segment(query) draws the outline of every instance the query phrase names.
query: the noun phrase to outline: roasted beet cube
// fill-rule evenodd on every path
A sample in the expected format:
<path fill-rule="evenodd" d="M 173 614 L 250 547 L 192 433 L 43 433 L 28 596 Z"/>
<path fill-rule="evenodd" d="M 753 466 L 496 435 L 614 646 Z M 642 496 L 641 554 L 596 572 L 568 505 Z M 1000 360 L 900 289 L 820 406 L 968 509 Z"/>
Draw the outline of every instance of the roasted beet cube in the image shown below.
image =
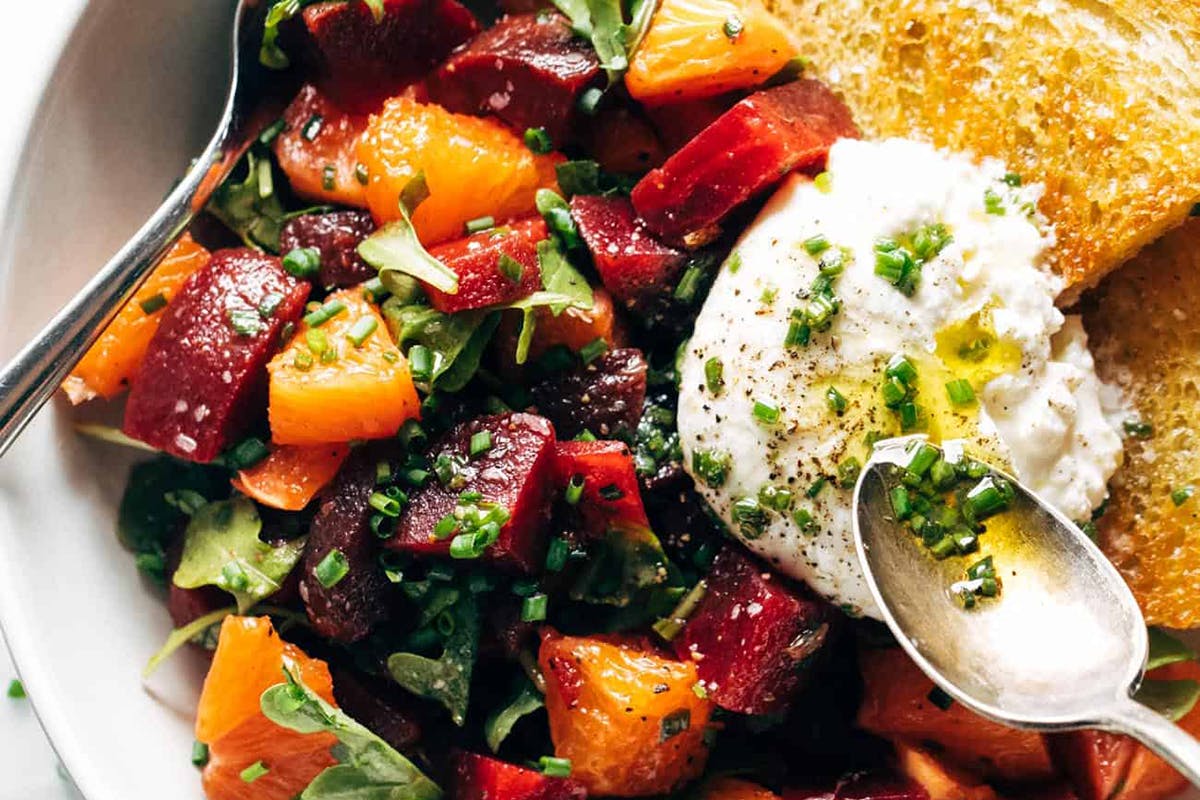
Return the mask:
<path fill-rule="evenodd" d="M 454 759 L 454 773 L 449 800 L 584 800 L 588 794 L 582 784 L 569 778 L 551 777 L 540 772 L 474 753 L 458 753 Z"/>
<path fill-rule="evenodd" d="M 421 737 L 421 729 L 417 720 L 418 710 L 415 698 L 392 681 L 384 680 L 342 667 L 332 666 L 334 696 L 340 708 L 357 721 L 378 735 L 399 752 L 408 753 Z"/>
<path fill-rule="evenodd" d="M 176 586 L 173 581 L 168 584 L 167 609 L 175 628 L 183 627 L 201 617 L 225 606 L 231 605 L 232 599 L 228 593 L 214 586 L 206 586 L 190 589 L 186 589 Z"/>
<path fill-rule="evenodd" d="M 289 221 L 282 229 L 280 239 L 280 252 L 284 255 L 297 248 L 316 248 L 320 253 L 319 283 L 325 287 L 344 287 L 356 285 L 376 276 L 377 270 L 364 262 L 357 253 L 357 246 L 376 229 L 375 222 L 367 211 L 345 210 L 321 214 L 306 214 Z"/>
<path fill-rule="evenodd" d="M 723 218 L 737 206 L 779 181 L 789 171 L 821 164 L 836 139 L 860 135 L 845 105 L 824 84 L 806 79 L 756 93 L 736 104 L 666 161 L 661 168 L 649 172 L 635 187 L 631 195 L 634 208 L 652 230 L 669 242 L 697 246 L 713 239 Z"/>
<path fill-rule="evenodd" d="M 266 365 L 277 348 L 282 327 L 300 318 L 310 285 L 296 280 L 283 269 L 279 259 L 248 248 L 214 251 L 207 265 L 192 275 L 169 305 L 150 344 L 128 398 L 123 429 L 126 434 L 177 457 L 198 462 L 209 462 L 236 439 L 255 418 L 265 414 L 267 374 Z"/>
<path fill-rule="evenodd" d="M 707 577 L 707 590 L 673 645 L 678 658 L 695 658 L 709 696 L 722 708 L 740 713 L 765 714 L 785 710 L 801 682 L 803 663 L 820 649 L 828 633 L 826 606 L 771 574 L 738 550 L 725 549 L 717 557 Z"/>
<path fill-rule="evenodd" d="M 541 279 L 537 256 L 537 243 L 548 237 L 547 226 L 541 217 L 522 220 L 434 247 L 429 253 L 457 274 L 459 282 L 457 294 L 449 294 L 431 287 L 426 287 L 431 304 L 440 311 L 450 313 L 508 303 L 531 294 L 541 288 Z"/>
<path fill-rule="evenodd" d="M 555 143 L 561 143 L 567 135 L 580 93 L 600 76 L 599 60 L 590 43 L 574 34 L 567 19 L 561 15 L 539 12 L 506 16 L 476 37 L 468 46 L 454 54 L 437 72 L 430 82 L 430 97 L 450 110 L 465 113 L 494 115 L 521 133 L 530 128 L 543 127 Z"/>
<path fill-rule="evenodd" d="M 396 533 L 386 544 L 392 549 L 427 555 L 459 554 L 454 548 L 468 545 L 467 537 L 481 537 L 485 532 L 452 526 L 457 512 L 470 511 L 470 516 L 486 516 L 495 507 L 508 516 L 501 526 L 497 540 L 481 552 L 483 558 L 510 569 L 531 572 L 543 565 L 546 531 L 554 487 L 555 433 L 552 424 L 543 417 L 522 413 L 478 417 L 451 430 L 430 451 L 436 478 L 414 493 L 401 515 Z"/>
<path fill-rule="evenodd" d="M 560 437 L 570 440 L 586 431 L 605 439 L 617 438 L 631 441 L 640 418 L 646 393 L 647 363 L 640 349 L 622 348 L 606 352 L 590 363 L 565 372 L 555 373 L 532 387 L 533 400 L 538 412 L 550 419 Z"/>
<path fill-rule="evenodd" d="M 571 201 L 571 213 L 580 233 L 590 252 L 596 269 L 606 289 L 629 308 L 643 307 L 671 292 L 688 258 L 684 252 L 661 243 L 636 215 L 631 203 L 626 198 L 577 195 Z"/>
<path fill-rule="evenodd" d="M 333 482 L 322 491 L 317 514 L 311 524 L 302 564 L 300 594 L 314 629 L 322 635 L 341 642 L 354 642 L 366 636 L 375 625 L 386 617 L 391 585 L 378 563 L 379 541 L 370 528 L 370 520 L 373 510 L 367 501 L 376 490 L 376 467 L 382 452 L 375 448 L 362 447 L 355 450 L 344 464 Z M 319 568 L 334 550 L 339 551 L 348 569 L 341 578 L 326 587 L 330 573 Z"/>
<path fill-rule="evenodd" d="M 317 68 L 322 86 L 345 110 L 364 113 L 376 110 L 383 100 L 398 93 L 408 85 L 420 79 L 456 47 L 470 39 L 478 31 L 478 24 L 471 12 L 456 0 L 383 0 L 384 14 L 378 22 L 364 0 L 332 1 L 309 5 L 303 12 L 304 23 L 315 45 Z"/>
<path fill-rule="evenodd" d="M 1044 736 L 1052 760 L 1062 774 L 1068 778 L 1079 800 L 1106 800 L 1116 795 L 1128 776 L 1133 757 L 1137 750 L 1137 743 L 1127 736 L 1095 730 L 1083 730 Z"/>
<path fill-rule="evenodd" d="M 557 485 L 564 488 L 570 500 L 571 484 L 578 486 L 582 483 L 582 490 L 573 504 L 581 519 L 584 535 L 599 539 L 614 525 L 632 524 L 648 527 L 648 521 L 641 497 L 632 456 L 628 446 L 620 441 L 560 441 L 556 448 Z"/>

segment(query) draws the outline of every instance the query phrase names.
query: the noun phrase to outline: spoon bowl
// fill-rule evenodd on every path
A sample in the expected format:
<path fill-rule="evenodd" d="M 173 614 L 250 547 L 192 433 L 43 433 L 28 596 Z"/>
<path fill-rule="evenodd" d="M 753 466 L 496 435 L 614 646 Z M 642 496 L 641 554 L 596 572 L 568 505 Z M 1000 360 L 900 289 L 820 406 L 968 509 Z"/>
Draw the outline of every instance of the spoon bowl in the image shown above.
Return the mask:
<path fill-rule="evenodd" d="M 858 478 L 853 509 L 857 552 L 868 584 L 889 628 L 918 666 L 949 695 L 978 714 L 1007 725 L 1048 732 L 1095 727 L 1135 735 L 1200 785 L 1200 743 L 1154 712 L 1134 701 L 1130 695 L 1140 684 L 1148 653 L 1148 634 L 1137 603 L 1118 572 L 1082 530 L 1013 477 L 991 467 L 992 475 L 1009 482 L 1016 491 L 1011 509 L 989 521 L 977 555 L 936 561 L 894 517 L 889 497 L 924 435 L 881 441 Z M 962 578 L 969 563 L 991 554 L 1002 588 L 1000 596 L 966 610 L 948 587 Z"/>

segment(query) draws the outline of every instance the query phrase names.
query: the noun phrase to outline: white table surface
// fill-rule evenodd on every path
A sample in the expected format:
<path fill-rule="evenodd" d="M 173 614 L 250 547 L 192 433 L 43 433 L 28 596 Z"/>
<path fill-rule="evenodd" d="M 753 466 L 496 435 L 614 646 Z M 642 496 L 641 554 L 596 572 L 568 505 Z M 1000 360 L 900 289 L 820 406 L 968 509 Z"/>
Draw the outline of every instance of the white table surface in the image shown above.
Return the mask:
<path fill-rule="evenodd" d="M 34 3 L 0 0 L 8 31 L 17 35 L 7 36 L 0 52 L 0 103 L 0 199 L 7 200 L 7 192 L 25 129 L 35 109 L 40 92 L 53 66 L 55 55 L 75 16 L 86 0 L 44 0 Z M 66 778 L 37 721 L 30 700 L 9 699 L 4 692 L 17 674 L 6 647 L 0 639 L 0 775 L 0 800 L 83 800 Z"/>

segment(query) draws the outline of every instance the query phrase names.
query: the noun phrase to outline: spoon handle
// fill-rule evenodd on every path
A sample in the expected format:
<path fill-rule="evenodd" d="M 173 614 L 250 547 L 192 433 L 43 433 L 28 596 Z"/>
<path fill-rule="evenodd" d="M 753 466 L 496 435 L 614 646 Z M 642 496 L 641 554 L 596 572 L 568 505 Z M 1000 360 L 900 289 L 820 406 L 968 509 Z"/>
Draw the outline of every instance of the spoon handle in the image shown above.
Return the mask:
<path fill-rule="evenodd" d="M 1181 773 L 1196 787 L 1200 787 L 1200 742 L 1177 725 L 1153 710 L 1127 697 L 1119 702 L 1109 713 L 1107 718 L 1099 725 L 1104 729 L 1132 736 L 1165 760 Z"/>

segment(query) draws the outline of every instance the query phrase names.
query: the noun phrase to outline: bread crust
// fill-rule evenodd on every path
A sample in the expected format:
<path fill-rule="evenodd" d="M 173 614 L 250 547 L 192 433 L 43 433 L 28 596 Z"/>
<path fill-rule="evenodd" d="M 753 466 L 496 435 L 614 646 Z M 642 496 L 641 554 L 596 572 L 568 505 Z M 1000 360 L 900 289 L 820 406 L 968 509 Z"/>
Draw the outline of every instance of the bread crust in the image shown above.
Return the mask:
<path fill-rule="evenodd" d="M 797 31 L 813 70 L 845 98 L 867 137 L 907 136 L 932 141 L 935 145 L 1001 158 L 1027 181 L 1042 181 L 1047 187 L 1040 208 L 1055 226 L 1058 238 L 1051 264 L 1067 281 L 1063 301 L 1069 302 L 1147 244 L 1182 222 L 1200 195 L 1200 5 L 1195 0 L 772 0 L 773 9 Z"/>

